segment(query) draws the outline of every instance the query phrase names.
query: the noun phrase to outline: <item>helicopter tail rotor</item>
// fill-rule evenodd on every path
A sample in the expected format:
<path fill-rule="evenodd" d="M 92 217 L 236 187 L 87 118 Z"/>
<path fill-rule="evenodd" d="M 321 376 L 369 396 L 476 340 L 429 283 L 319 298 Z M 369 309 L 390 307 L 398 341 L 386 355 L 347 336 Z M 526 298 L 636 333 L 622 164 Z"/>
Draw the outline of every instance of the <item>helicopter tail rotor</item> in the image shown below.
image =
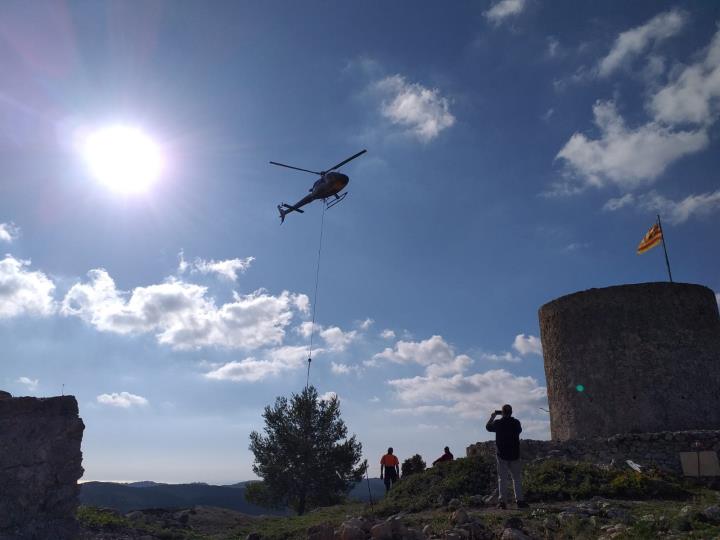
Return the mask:
<path fill-rule="evenodd" d="M 280 214 L 281 224 L 283 223 L 286 215 L 291 212 L 296 211 L 294 212 L 304 213 L 304 211 L 298 207 L 284 203 L 279 204 L 277 207 Z"/>

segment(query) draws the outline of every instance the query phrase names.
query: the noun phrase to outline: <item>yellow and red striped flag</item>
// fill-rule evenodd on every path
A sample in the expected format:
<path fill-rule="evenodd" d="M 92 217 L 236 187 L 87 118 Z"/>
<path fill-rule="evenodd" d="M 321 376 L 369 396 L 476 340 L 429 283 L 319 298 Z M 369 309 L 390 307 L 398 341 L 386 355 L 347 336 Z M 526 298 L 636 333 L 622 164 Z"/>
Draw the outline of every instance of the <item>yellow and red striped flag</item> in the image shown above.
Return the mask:
<path fill-rule="evenodd" d="M 658 245 L 662 242 L 663 238 L 662 231 L 658 223 L 655 223 L 646 234 L 640 243 L 637 249 L 637 254 L 642 254 L 649 250 Z"/>

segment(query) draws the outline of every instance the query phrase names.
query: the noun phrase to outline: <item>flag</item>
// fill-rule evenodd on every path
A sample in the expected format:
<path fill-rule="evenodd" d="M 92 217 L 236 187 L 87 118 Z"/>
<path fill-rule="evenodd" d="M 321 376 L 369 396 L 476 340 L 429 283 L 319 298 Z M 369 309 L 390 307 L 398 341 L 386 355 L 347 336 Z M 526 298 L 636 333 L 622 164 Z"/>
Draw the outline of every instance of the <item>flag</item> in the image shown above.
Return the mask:
<path fill-rule="evenodd" d="M 656 246 L 661 243 L 663 239 L 662 230 L 657 222 L 655 223 L 646 234 L 640 243 L 637 249 L 637 254 L 642 254 Z"/>

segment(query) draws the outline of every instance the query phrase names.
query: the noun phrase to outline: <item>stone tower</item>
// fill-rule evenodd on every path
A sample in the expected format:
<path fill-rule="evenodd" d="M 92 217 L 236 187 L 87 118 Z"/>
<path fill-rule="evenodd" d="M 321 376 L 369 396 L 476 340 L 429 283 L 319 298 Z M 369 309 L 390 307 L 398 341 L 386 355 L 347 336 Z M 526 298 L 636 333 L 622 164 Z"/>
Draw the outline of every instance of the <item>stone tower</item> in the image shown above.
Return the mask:
<path fill-rule="evenodd" d="M 578 439 L 620 433 L 720 429 L 720 318 L 714 293 L 705 286 L 663 282 L 592 289 L 562 297 L 541 306 L 539 316 L 553 440 Z"/>

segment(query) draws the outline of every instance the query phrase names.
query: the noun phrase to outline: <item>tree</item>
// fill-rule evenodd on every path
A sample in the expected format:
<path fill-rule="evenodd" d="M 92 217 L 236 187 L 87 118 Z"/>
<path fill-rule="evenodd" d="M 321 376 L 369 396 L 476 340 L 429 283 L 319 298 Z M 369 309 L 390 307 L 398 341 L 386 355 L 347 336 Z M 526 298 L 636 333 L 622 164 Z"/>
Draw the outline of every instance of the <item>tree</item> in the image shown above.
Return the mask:
<path fill-rule="evenodd" d="M 422 472 L 426 469 L 426 464 L 422 458 L 419 454 L 415 454 L 415 455 L 407 459 L 402 463 L 401 470 L 403 478 L 410 475 L 415 473 Z"/>
<path fill-rule="evenodd" d="M 302 515 L 308 508 L 336 504 L 362 476 L 365 469 L 360 463 L 362 446 L 354 436 L 347 438 L 347 429 L 340 416 L 339 402 L 336 396 L 326 400 L 320 400 L 316 389 L 311 386 L 299 394 L 293 394 L 290 400 L 284 397 L 277 397 L 273 407 L 265 407 L 263 417 L 265 422 L 264 435 L 254 431 L 250 434 L 250 449 L 254 455 L 253 471 L 264 481 L 249 485 L 246 497 L 253 502 L 267 506 L 289 506 Z"/>

